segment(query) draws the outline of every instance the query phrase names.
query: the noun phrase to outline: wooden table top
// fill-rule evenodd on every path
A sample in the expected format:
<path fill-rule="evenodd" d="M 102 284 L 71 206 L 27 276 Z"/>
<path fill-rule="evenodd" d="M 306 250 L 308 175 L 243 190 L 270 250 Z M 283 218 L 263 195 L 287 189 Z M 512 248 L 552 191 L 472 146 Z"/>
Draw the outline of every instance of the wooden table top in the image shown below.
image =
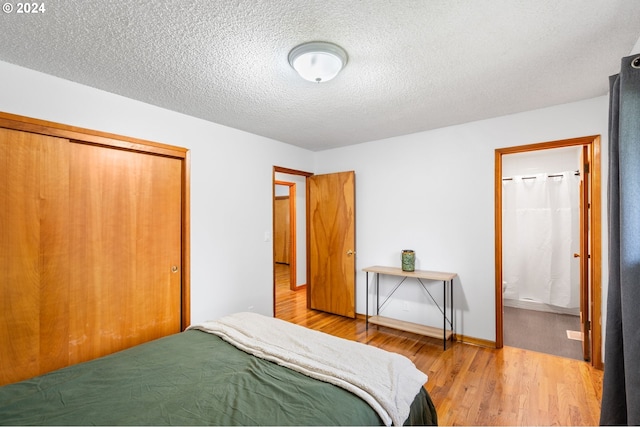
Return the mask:
<path fill-rule="evenodd" d="M 451 280 L 457 276 L 457 273 L 442 272 L 422 270 L 416 270 L 412 272 L 404 271 L 400 268 L 396 267 L 380 266 L 371 266 L 363 269 L 363 271 L 368 272 L 390 275 L 408 277 L 419 278 L 429 280 L 438 280 L 447 281 Z"/>

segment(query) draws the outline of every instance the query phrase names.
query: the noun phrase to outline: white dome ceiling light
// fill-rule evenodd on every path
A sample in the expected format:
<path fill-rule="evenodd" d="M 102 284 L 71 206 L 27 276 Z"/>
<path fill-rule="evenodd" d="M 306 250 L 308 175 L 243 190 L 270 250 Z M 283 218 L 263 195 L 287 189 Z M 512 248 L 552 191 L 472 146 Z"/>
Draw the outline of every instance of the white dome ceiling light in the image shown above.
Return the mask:
<path fill-rule="evenodd" d="M 347 53 L 341 47 L 331 43 L 325 42 L 309 42 L 300 45 L 291 50 L 288 57 L 290 65 L 297 71 L 300 76 L 306 80 L 317 83 L 329 81 L 335 77 L 347 63 Z"/>

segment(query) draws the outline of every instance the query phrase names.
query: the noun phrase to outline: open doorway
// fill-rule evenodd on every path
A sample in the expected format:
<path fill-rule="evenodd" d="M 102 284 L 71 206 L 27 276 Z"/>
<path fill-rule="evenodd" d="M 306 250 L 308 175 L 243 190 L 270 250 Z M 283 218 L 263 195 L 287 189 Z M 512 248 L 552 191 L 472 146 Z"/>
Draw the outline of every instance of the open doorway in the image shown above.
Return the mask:
<path fill-rule="evenodd" d="M 273 278 L 274 314 L 278 318 L 278 302 L 287 298 L 292 292 L 296 292 L 305 288 L 307 283 L 307 247 L 306 180 L 311 173 L 275 166 L 273 173 L 273 255 L 274 276 Z"/>
<path fill-rule="evenodd" d="M 539 307 L 561 307 L 559 315 L 578 314 L 568 330 L 583 335 L 582 348 L 583 358 L 591 361 L 595 367 L 602 367 L 600 319 L 601 281 L 600 174 L 599 136 L 590 137 L 542 143 L 496 150 L 495 214 L 496 218 L 496 347 L 501 348 L 505 343 L 505 320 L 515 308 L 530 309 L 534 301 L 543 303 Z M 561 150 L 567 156 L 576 158 L 577 169 L 559 166 L 557 173 L 537 170 L 522 174 L 515 179 L 519 182 L 504 180 L 513 178 L 506 175 L 515 174 L 511 160 L 515 158 L 541 157 L 550 150 Z M 513 200 L 505 200 L 505 197 L 515 197 L 512 192 L 517 183 L 529 188 L 525 191 L 539 191 L 536 186 L 542 188 L 553 187 L 555 192 L 551 196 L 538 192 L 536 198 L 550 197 L 558 199 L 563 206 L 528 210 L 520 207 L 516 217 L 511 211 L 514 207 Z M 562 255 L 545 253 L 549 266 L 540 259 L 535 260 L 528 269 L 514 271 L 514 259 L 520 247 L 526 244 L 527 235 L 533 236 L 534 240 L 544 234 L 545 245 L 562 247 Z M 562 212 L 560 221 L 571 222 L 571 212 L 568 206 L 568 198 L 573 198 L 576 205 L 574 212 L 574 227 L 566 232 L 560 243 L 551 243 L 551 230 L 535 229 L 531 219 L 541 210 Z M 544 269 L 553 271 L 545 277 L 536 279 L 538 288 L 530 290 L 517 288 L 519 282 L 524 282 Z M 529 227 L 520 233 L 515 243 L 508 231 L 515 217 Z M 577 282 L 578 289 L 549 287 L 563 280 Z M 531 263 L 535 250 L 525 250 L 520 255 L 521 263 Z M 550 223 L 552 219 L 545 217 L 545 227 L 560 227 Z M 558 270 L 558 259 L 566 265 Z M 514 322 L 513 317 L 508 318 L 509 323 Z M 566 193 L 558 193 L 562 187 Z M 542 182 L 535 183 L 538 176 Z M 544 326 L 537 327 L 548 332 Z"/>
<path fill-rule="evenodd" d="M 580 323 L 580 271 L 579 267 L 580 237 L 580 196 L 582 153 L 582 146 L 574 146 L 502 155 L 502 214 L 502 246 L 504 345 L 580 360 L 583 360 L 583 339 Z"/>
<path fill-rule="evenodd" d="M 296 200 L 297 231 L 293 233 L 296 237 L 296 281 L 295 290 L 288 289 L 281 294 L 286 296 L 301 289 L 306 289 L 307 307 L 325 312 L 355 318 L 355 171 L 338 172 L 316 175 L 275 166 L 273 173 L 274 221 L 273 227 L 275 231 L 276 186 L 283 183 L 293 182 L 297 179 L 304 184 L 305 192 L 297 191 L 297 198 L 304 196 L 302 201 Z M 274 315 L 278 316 L 280 288 L 276 279 L 276 264 L 274 258 L 274 310 Z M 301 262 L 305 262 L 305 268 L 300 267 Z M 305 212 L 299 212 L 303 206 Z M 299 242 L 304 238 L 304 243 Z"/>

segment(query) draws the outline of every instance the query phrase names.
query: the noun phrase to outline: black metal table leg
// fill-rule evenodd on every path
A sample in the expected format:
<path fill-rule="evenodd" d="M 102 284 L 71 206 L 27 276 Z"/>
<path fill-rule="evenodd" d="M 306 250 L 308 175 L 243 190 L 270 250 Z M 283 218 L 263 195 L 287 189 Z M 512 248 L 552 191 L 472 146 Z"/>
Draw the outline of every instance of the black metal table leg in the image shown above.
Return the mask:
<path fill-rule="evenodd" d="M 366 275 L 366 299 L 365 318 L 365 325 L 366 325 L 365 329 L 368 330 L 368 313 L 369 297 L 370 299 L 369 292 L 369 273 L 367 270 Z"/>
<path fill-rule="evenodd" d="M 379 302 L 379 273 L 375 273 L 376 275 L 376 316 L 380 315 L 379 314 L 380 307 Z"/>
<path fill-rule="evenodd" d="M 443 281 L 443 311 L 444 309 L 443 318 L 443 341 L 444 351 L 446 351 L 446 345 L 447 347 L 446 340 L 447 342 L 446 335 L 446 328 L 447 318 L 446 311 L 447 313 L 446 306 L 447 306 L 446 301 L 446 281 Z"/>
<path fill-rule="evenodd" d="M 449 282 L 450 290 L 450 295 L 451 311 L 452 321 L 451 319 L 452 339 L 452 344 L 455 337 L 455 316 L 454 312 L 453 293 L 453 280 L 452 278 Z"/>

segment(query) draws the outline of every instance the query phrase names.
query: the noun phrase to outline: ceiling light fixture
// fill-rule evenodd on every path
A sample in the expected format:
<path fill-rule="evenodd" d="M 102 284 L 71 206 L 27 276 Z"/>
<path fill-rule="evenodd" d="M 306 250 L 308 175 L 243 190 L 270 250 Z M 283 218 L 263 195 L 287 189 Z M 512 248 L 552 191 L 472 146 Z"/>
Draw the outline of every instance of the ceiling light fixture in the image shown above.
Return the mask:
<path fill-rule="evenodd" d="M 344 49 L 334 44 L 326 42 L 309 42 L 300 45 L 291 50 L 288 57 L 290 65 L 297 71 L 300 76 L 306 80 L 319 83 L 329 81 L 335 77 L 347 63 L 347 55 Z"/>

